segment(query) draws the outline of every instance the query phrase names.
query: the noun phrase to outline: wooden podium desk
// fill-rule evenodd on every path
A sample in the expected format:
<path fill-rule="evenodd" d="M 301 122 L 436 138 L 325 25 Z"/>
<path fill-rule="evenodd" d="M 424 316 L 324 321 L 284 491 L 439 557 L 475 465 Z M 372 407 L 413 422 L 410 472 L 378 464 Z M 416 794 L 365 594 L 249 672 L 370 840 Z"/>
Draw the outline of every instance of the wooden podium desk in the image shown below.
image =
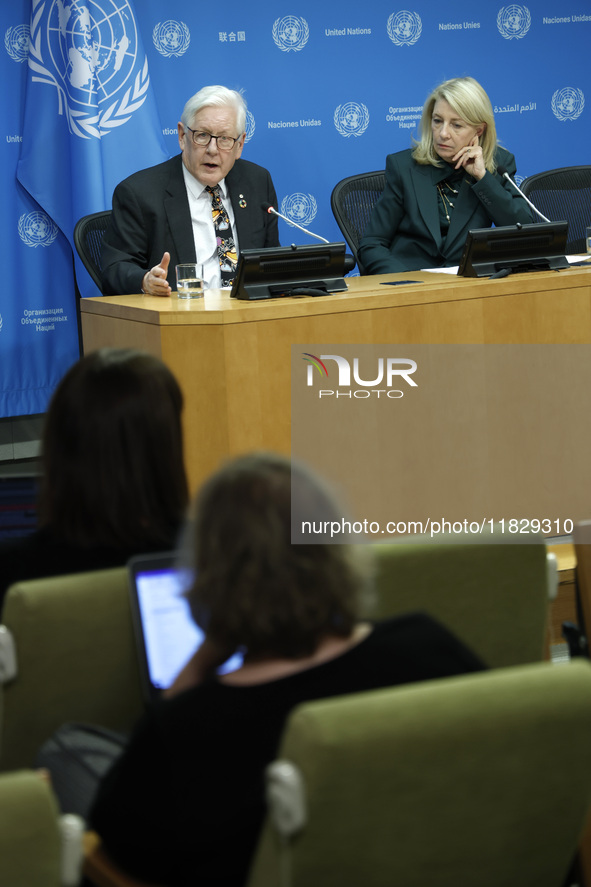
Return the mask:
<path fill-rule="evenodd" d="M 591 343 L 591 269 L 577 267 L 558 272 L 534 272 L 511 275 L 499 280 L 464 278 L 442 273 L 414 272 L 347 279 L 348 292 L 319 298 L 280 299 L 252 302 L 231 299 L 227 292 L 209 290 L 203 300 L 191 301 L 142 295 L 85 298 L 80 301 L 84 353 L 103 346 L 137 347 L 159 356 L 175 373 L 185 396 L 184 423 L 187 468 L 192 491 L 225 457 L 256 448 L 290 453 L 290 345 L 295 344 L 352 344 Z M 404 281 L 399 285 L 387 285 L 387 281 Z"/>

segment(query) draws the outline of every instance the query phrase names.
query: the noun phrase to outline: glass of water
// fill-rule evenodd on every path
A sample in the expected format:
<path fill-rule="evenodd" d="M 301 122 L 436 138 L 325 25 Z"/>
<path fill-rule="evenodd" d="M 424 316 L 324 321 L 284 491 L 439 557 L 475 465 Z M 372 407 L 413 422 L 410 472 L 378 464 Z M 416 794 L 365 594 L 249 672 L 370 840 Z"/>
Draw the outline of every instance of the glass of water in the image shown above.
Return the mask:
<path fill-rule="evenodd" d="M 586 252 L 591 255 L 591 226 L 587 226 L 586 229 Z"/>
<path fill-rule="evenodd" d="M 203 298 L 204 294 L 203 267 L 201 263 L 186 263 L 177 265 L 176 266 L 177 294 L 179 299 L 196 299 Z"/>

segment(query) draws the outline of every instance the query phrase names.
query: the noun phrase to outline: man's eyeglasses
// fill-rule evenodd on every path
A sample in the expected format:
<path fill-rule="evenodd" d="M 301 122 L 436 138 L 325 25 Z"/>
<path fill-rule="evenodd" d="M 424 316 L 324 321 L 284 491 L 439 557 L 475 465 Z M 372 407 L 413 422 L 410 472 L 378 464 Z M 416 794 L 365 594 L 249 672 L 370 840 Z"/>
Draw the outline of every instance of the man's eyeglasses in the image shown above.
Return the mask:
<path fill-rule="evenodd" d="M 207 147 L 210 143 L 214 138 L 220 151 L 228 151 L 232 150 L 235 144 L 240 139 L 227 136 L 216 136 L 209 133 L 194 130 L 187 126 L 184 129 L 191 131 L 193 144 L 199 147 Z"/>

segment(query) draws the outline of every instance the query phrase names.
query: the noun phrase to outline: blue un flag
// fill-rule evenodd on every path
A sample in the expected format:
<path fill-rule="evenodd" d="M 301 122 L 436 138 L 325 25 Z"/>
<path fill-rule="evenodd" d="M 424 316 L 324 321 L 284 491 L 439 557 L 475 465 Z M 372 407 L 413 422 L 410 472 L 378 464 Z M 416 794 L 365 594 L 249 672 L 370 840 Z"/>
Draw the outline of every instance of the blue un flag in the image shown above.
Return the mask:
<path fill-rule="evenodd" d="M 21 150 L 17 171 L 18 180 L 53 221 L 73 247 L 73 226 L 84 215 L 110 208 L 113 190 L 117 183 L 136 170 L 156 164 L 169 157 L 152 93 L 147 62 L 131 3 L 127 0 L 31 0 L 29 65 Z M 89 277 L 78 274 L 78 279 L 88 279 L 88 286 L 81 287 L 83 295 L 98 295 Z"/>

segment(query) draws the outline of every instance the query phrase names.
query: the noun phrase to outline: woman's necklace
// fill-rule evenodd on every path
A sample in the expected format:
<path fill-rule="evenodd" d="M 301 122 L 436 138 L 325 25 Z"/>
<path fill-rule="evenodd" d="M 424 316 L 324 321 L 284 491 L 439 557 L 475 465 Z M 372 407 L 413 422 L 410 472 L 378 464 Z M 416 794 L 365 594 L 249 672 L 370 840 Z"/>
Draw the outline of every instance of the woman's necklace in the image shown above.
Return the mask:
<path fill-rule="evenodd" d="M 458 193 L 458 190 L 454 189 L 446 180 L 437 184 L 437 189 L 447 221 L 450 222 L 450 210 L 453 209 L 454 205 L 445 189 L 447 188 L 449 193 L 453 194 L 455 197 Z"/>

